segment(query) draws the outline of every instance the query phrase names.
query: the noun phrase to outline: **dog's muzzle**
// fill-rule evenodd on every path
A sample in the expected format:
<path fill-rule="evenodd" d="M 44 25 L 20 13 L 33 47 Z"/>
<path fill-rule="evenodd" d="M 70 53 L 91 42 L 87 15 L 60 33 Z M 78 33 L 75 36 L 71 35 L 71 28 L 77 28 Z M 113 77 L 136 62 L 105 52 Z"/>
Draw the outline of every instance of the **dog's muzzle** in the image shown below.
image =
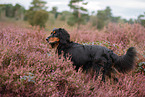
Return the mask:
<path fill-rule="evenodd" d="M 46 41 L 50 44 L 50 48 L 53 48 L 58 46 L 59 42 L 59 38 L 55 37 L 51 37 L 51 36 L 47 38 L 46 37 Z"/>
<path fill-rule="evenodd" d="M 59 38 L 55 37 L 49 37 L 45 39 L 47 40 L 46 41 L 50 44 L 54 43 L 58 43 L 59 42 Z"/>

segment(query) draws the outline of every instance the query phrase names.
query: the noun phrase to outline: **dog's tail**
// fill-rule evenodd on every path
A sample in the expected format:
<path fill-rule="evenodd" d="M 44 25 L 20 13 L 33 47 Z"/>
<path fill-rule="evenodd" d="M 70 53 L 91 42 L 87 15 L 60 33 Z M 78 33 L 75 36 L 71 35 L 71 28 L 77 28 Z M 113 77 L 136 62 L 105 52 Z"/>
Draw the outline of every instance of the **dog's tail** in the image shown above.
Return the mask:
<path fill-rule="evenodd" d="M 115 65 L 113 66 L 120 72 L 125 73 L 131 70 L 135 67 L 135 63 L 136 51 L 134 47 L 130 47 L 127 51 L 127 53 L 125 55 L 119 56 L 113 53 L 112 57 L 114 61 Z"/>

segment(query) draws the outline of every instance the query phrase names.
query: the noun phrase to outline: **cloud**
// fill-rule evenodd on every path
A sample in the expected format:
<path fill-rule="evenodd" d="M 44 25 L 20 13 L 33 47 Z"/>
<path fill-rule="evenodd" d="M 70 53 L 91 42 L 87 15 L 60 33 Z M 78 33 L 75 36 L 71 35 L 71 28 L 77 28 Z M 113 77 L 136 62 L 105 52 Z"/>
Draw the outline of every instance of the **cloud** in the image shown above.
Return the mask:
<path fill-rule="evenodd" d="M 143 0 L 86 0 L 88 3 L 87 10 L 88 8 L 90 12 L 92 11 L 103 10 L 108 6 L 112 9 L 113 16 L 120 16 L 127 19 L 131 18 L 135 19 L 141 14 L 144 12 L 145 12 L 145 1 Z"/>
<path fill-rule="evenodd" d="M 89 8 L 90 6 L 90 9 L 96 9 L 96 7 L 99 8 L 103 8 L 107 6 L 115 7 L 126 8 L 141 8 L 139 9 L 144 8 L 145 10 L 145 1 L 141 0 L 103 0 L 99 1 L 93 0 L 89 1 L 90 0 L 85 0 L 89 2 L 88 3 L 89 6 L 90 4 Z M 96 4 L 98 6 L 93 6 Z"/>
<path fill-rule="evenodd" d="M 100 2 L 94 1 L 95 2 L 91 1 L 89 2 L 88 3 L 86 7 L 88 9 L 93 11 L 98 10 L 100 10 L 102 8 L 98 5 L 100 5 Z"/>
<path fill-rule="evenodd" d="M 67 10 L 69 9 L 68 4 L 68 2 L 64 1 L 60 1 L 62 2 L 55 0 L 57 1 L 52 1 L 47 3 L 47 6 L 50 8 L 47 10 L 51 10 L 51 8 L 55 6 L 56 7 L 58 7 L 58 11 L 62 11 Z"/>
<path fill-rule="evenodd" d="M 119 1 L 114 1 L 111 3 L 112 2 L 108 3 L 110 6 L 113 6 L 125 8 L 135 8 L 133 9 L 138 8 L 144 8 L 145 10 L 145 2 L 141 2 L 133 0 L 134 1 L 128 0 L 126 3 L 126 0 L 117 0 Z"/>

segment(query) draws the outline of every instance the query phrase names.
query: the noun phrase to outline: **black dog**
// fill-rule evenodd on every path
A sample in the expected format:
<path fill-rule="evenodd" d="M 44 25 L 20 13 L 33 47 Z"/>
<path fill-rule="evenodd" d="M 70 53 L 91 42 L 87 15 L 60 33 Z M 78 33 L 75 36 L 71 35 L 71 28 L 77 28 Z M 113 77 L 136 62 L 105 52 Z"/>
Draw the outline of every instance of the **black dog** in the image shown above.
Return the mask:
<path fill-rule="evenodd" d="M 82 66 L 83 70 L 87 70 L 86 71 L 90 69 L 90 68 L 96 73 L 96 77 L 98 75 L 101 69 L 102 68 L 103 68 L 102 71 L 103 75 L 102 76 L 102 81 L 105 81 L 105 75 L 107 75 L 110 79 L 111 77 L 111 73 L 113 73 L 116 68 L 119 72 L 125 73 L 133 69 L 134 65 L 135 65 L 135 61 L 134 61 L 136 56 L 136 52 L 134 47 L 130 47 L 125 55 L 121 56 L 116 55 L 113 51 L 105 47 L 104 47 L 97 45 L 83 45 L 76 43 L 70 41 L 70 36 L 67 31 L 61 28 L 57 28 L 59 29 L 54 29 L 49 37 L 46 39 L 48 42 L 52 47 L 52 48 L 57 47 L 58 56 L 59 54 L 60 56 L 63 52 L 63 55 L 65 58 L 69 56 L 71 58 L 71 62 L 72 60 L 74 66 L 76 66 L 76 68 L 74 69 L 78 70 L 80 66 L 81 68 Z M 115 77 L 112 78 L 117 81 L 119 80 Z"/>

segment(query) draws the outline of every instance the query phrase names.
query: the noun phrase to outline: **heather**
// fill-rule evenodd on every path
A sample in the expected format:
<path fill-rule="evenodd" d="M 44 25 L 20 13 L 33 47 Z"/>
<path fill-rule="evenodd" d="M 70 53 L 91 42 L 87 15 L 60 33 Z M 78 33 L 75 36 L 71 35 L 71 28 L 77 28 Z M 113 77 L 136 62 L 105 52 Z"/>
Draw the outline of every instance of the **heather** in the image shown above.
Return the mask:
<path fill-rule="evenodd" d="M 127 74 L 122 74 L 118 73 L 119 82 L 115 83 L 109 79 L 105 83 L 101 82 L 101 74 L 96 80 L 88 74 L 84 73 L 80 68 L 78 72 L 75 71 L 74 68 L 69 60 L 61 58 L 61 59 L 55 54 L 55 50 L 49 49 L 48 44 L 45 39 L 49 34 L 50 31 L 36 27 L 26 27 L 22 25 L 11 23 L 1 22 L 0 25 L 0 96 L 34 96 L 38 97 L 43 96 L 57 97 L 61 96 L 65 96 L 69 97 L 70 96 L 87 97 L 91 96 L 92 97 L 129 97 L 127 96 L 134 97 L 141 97 L 145 96 L 145 73 L 144 68 L 145 70 L 145 63 L 144 65 L 145 59 L 145 28 L 138 24 L 116 24 L 110 23 L 108 26 L 101 30 L 96 30 L 92 28 L 89 28 L 85 26 L 81 26 L 79 31 L 75 29 L 71 30 L 67 28 L 64 29 L 68 30 L 71 36 L 71 40 L 86 45 L 86 44 L 93 45 L 101 45 L 111 49 L 119 55 L 123 55 L 130 46 L 135 46 L 137 50 L 138 54 L 137 59 L 136 66 L 135 70 Z"/>

